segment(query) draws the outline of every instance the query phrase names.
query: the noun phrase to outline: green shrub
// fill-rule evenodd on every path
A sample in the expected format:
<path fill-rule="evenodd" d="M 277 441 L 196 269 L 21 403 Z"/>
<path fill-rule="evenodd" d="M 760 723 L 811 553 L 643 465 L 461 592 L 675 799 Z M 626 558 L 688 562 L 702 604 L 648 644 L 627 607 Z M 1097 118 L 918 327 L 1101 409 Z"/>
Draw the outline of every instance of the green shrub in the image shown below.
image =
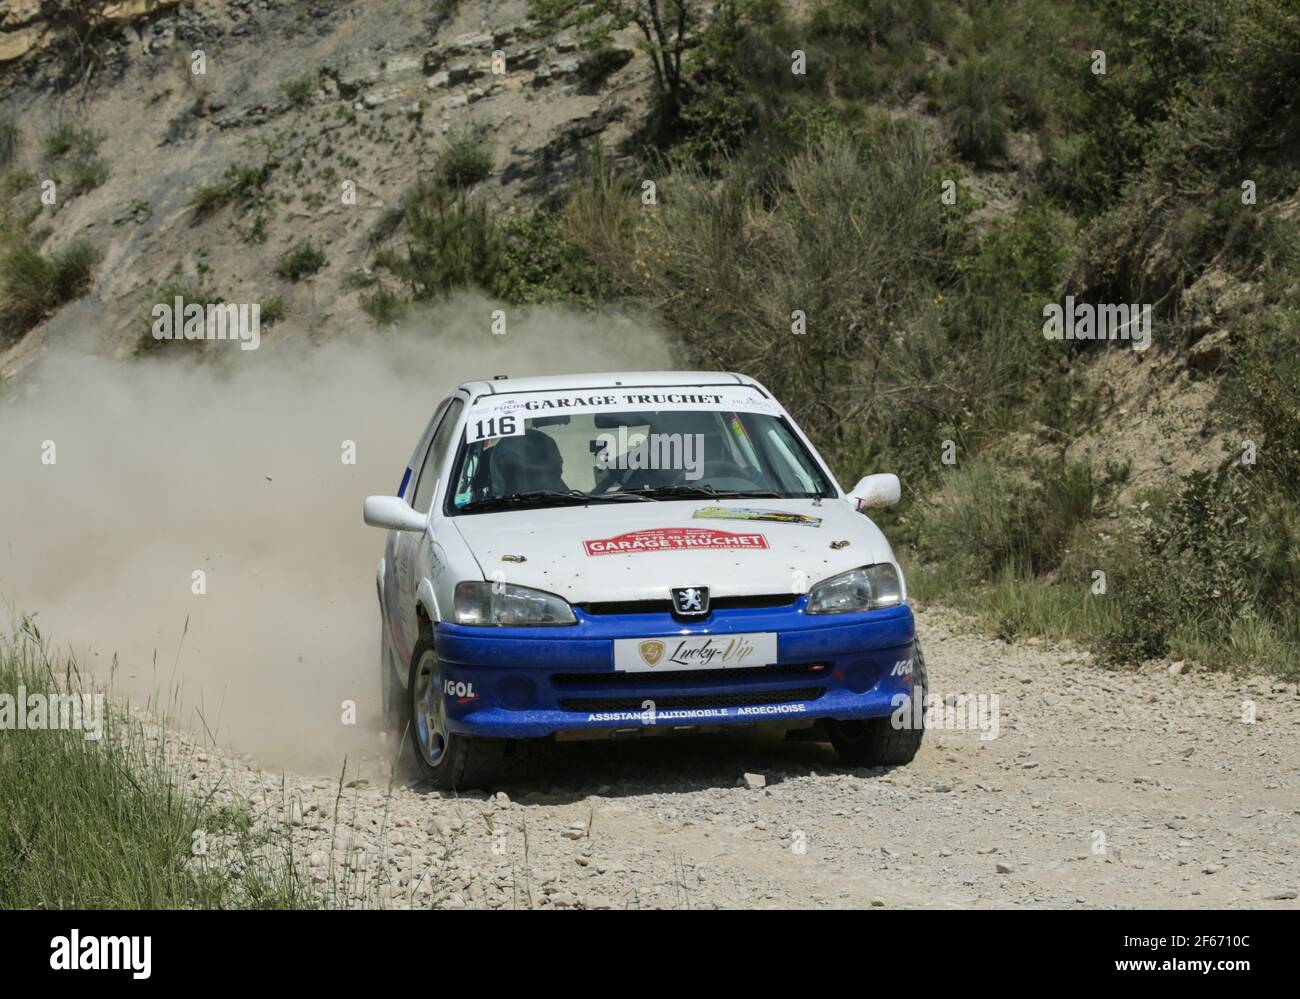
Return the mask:
<path fill-rule="evenodd" d="M 191 197 L 190 206 L 197 217 L 202 218 L 212 214 L 227 203 L 228 199 L 227 189 L 221 184 L 213 184 L 211 185 L 200 185 Z"/>
<path fill-rule="evenodd" d="M 1223 399 L 1228 414 L 1240 422 L 1256 447 L 1257 470 L 1262 489 L 1294 503 L 1300 503 L 1300 289 L 1292 286 L 1284 299 L 1269 307 L 1257 307 L 1239 320 L 1244 332 L 1237 357 L 1227 376 Z M 1278 271 L 1278 280 L 1290 284 L 1295 270 L 1288 268 Z"/>
<path fill-rule="evenodd" d="M 976 163 L 985 163 L 1006 153 L 1008 117 L 1004 103 L 1004 82 L 991 60 L 971 60 L 959 64 L 944 80 L 942 86 L 955 148 L 963 157 Z"/>
<path fill-rule="evenodd" d="M 1099 141 L 1112 145 L 1112 158 L 1122 165 L 1123 191 L 1085 233 L 1078 264 L 1070 280 L 1076 294 L 1089 293 L 1110 301 L 1156 301 L 1171 309 L 1177 295 L 1212 262 L 1235 265 L 1233 257 L 1219 258 L 1219 236 L 1235 191 L 1237 216 L 1244 208 L 1239 195 L 1243 178 L 1256 178 L 1282 159 L 1275 151 L 1300 133 L 1300 115 L 1294 102 L 1294 80 L 1300 76 L 1300 12 L 1290 0 L 1257 0 L 1216 8 L 1202 3 L 1180 9 L 1179 17 L 1166 17 L 1165 6 L 1155 0 L 1113 6 L 1109 14 L 1121 23 L 1125 37 L 1145 66 L 1144 76 L 1094 118 Z M 1139 126 L 1140 154 L 1114 158 L 1116 106 L 1126 103 Z M 1249 239 L 1238 243 L 1238 250 L 1255 245 Z M 1221 198 L 1217 212 L 1204 207 Z M 1118 135 L 1134 134 L 1128 125 Z"/>
<path fill-rule="evenodd" d="M 70 153 L 93 154 L 98 148 L 103 138 L 102 133 L 74 122 L 64 122 L 48 133 L 44 141 L 44 149 L 47 156 L 52 159 L 58 159 Z"/>
<path fill-rule="evenodd" d="M 140 356 L 159 350 L 203 350 L 207 340 L 185 340 L 176 325 L 173 328 L 173 337 L 169 339 L 156 338 L 153 334 L 155 319 L 152 313 L 155 306 L 160 305 L 174 306 L 175 300 L 179 297 L 186 307 L 195 304 L 205 307 L 223 302 L 221 297 L 207 290 L 196 280 L 184 277 L 173 277 L 154 290 L 145 301 L 141 325 L 142 330 L 135 343 L 135 353 Z M 174 315 L 172 323 L 181 324 L 182 318 Z"/>
<path fill-rule="evenodd" d="M 233 205 L 241 212 L 264 204 L 266 200 L 264 189 L 274 170 L 273 162 L 269 160 L 259 166 L 251 167 L 232 164 L 227 167 L 220 181 L 213 184 L 199 186 L 191 197 L 190 206 L 197 218 L 205 218 L 226 205 Z"/>
<path fill-rule="evenodd" d="M 1247 663 L 1238 658 L 1249 650 L 1275 650 L 1300 633 L 1296 604 L 1300 589 L 1300 505 L 1259 493 L 1259 483 L 1249 467 L 1227 462 L 1216 471 L 1190 474 L 1172 497 L 1154 506 L 1139 526 L 1132 552 L 1112 569 L 1109 587 L 1122 612 L 1114 628 L 1099 641 L 1099 650 L 1106 660 L 1122 664 L 1168 654 L 1176 648 L 1194 649 L 1198 657 L 1216 666 L 1248 666 L 1294 671 L 1300 667 L 1298 654 Z"/>
<path fill-rule="evenodd" d="M 931 560 L 950 562 L 964 569 L 969 580 L 991 580 L 1007 572 L 1034 575 L 1057 568 L 1081 525 L 1104 512 L 1129 474 L 1126 466 L 1112 466 L 1099 476 L 1087 459 L 1075 461 L 1058 460 L 1032 462 L 1023 468 L 1008 468 L 982 454 L 958 464 L 948 472 L 938 498 L 923 505 L 919 537 L 922 549 Z"/>
<path fill-rule="evenodd" d="M 355 270 L 347 273 L 342 280 L 342 285 L 345 289 L 352 290 L 370 288 L 376 284 L 377 279 L 373 273 L 367 270 Z"/>
<path fill-rule="evenodd" d="M 75 195 L 87 192 L 99 186 L 106 180 L 109 170 L 107 162 L 95 154 L 103 138 L 102 133 L 73 122 L 66 122 L 58 126 L 47 135 L 44 142 L 45 155 L 52 161 L 67 160 L 66 165 L 70 175 L 67 184 L 67 194 Z"/>
<path fill-rule="evenodd" d="M 408 303 L 392 290 L 381 285 L 376 287 L 374 291 L 361 297 L 361 306 L 377 325 L 384 326 L 394 325 L 406 315 Z"/>
<path fill-rule="evenodd" d="M 827 65 L 827 85 L 840 95 L 869 98 L 887 95 L 904 100 L 919 87 L 926 73 L 926 50 L 944 46 L 958 20 L 956 6 L 948 0 L 832 0 L 815 8 L 806 29 L 815 46 L 822 50 L 821 60 Z"/>
<path fill-rule="evenodd" d="M 974 310 L 971 317 L 973 325 L 987 323 L 1010 311 L 1020 323 L 1041 325 L 1043 304 L 1055 300 L 1067 262 L 1073 231 L 1067 218 L 1043 201 L 1026 201 L 1018 210 L 982 236 L 972 249 L 956 258 L 956 266 L 965 286 L 964 298 Z"/>
<path fill-rule="evenodd" d="M 381 251 L 375 258 L 375 265 L 389 271 L 407 286 L 415 300 L 424 300 L 445 295 L 454 289 L 475 286 L 487 289 L 495 287 L 502 270 L 502 239 L 484 203 L 449 185 L 442 177 L 417 183 L 403 198 L 402 240 L 399 248 Z M 384 315 L 391 314 L 391 302 L 377 294 L 370 296 Z"/>
<path fill-rule="evenodd" d="M 450 187 L 456 189 L 469 188 L 490 176 L 493 166 L 492 154 L 481 132 L 474 130 L 450 133 L 438 163 L 438 175 Z"/>
<path fill-rule="evenodd" d="M 580 61 L 577 74 L 579 81 L 584 88 L 593 90 L 603 85 L 607 78 L 627 64 L 631 55 L 630 50 L 607 45 L 603 45 L 584 55 Z"/>
<path fill-rule="evenodd" d="M 7 170 L 13 165 L 19 150 L 21 134 L 15 122 L 9 116 L 0 116 L 0 170 Z"/>
<path fill-rule="evenodd" d="M 303 241 L 280 257 L 276 270 L 277 275 L 287 280 L 297 281 L 320 270 L 327 262 L 326 256 L 323 250 L 315 246 L 308 241 Z"/>
<path fill-rule="evenodd" d="M 82 295 L 88 287 L 100 253 L 87 241 L 77 241 L 47 257 L 24 238 L 6 251 L 0 259 L 0 327 L 7 336 L 19 336 L 28 331 L 63 304 Z"/>
<path fill-rule="evenodd" d="M 904 41 L 922 41 L 937 45 L 945 40 L 956 18 L 954 5 L 946 0 L 831 0 L 816 7 L 811 20 L 811 27 L 815 33 L 840 39 L 846 43 L 869 49 L 885 46 L 895 46 Z"/>
<path fill-rule="evenodd" d="M 109 175 L 109 164 L 101 158 L 90 156 L 78 156 L 70 162 L 69 194 L 82 194 L 101 186 Z"/>
<path fill-rule="evenodd" d="M 277 294 L 271 296 L 260 304 L 260 323 L 270 325 L 282 320 L 287 311 L 282 296 Z"/>
<path fill-rule="evenodd" d="M 382 244 L 394 235 L 400 227 L 404 218 L 405 206 L 399 200 L 398 204 L 385 207 L 372 225 L 367 235 L 372 246 Z"/>
<path fill-rule="evenodd" d="M 281 85 L 280 89 L 285 98 L 295 107 L 302 107 L 309 103 L 317 91 L 319 84 L 317 73 L 307 73 L 287 81 Z"/>
<path fill-rule="evenodd" d="M 895 409 L 910 397 L 890 393 L 894 362 L 910 364 L 901 347 L 902 331 L 917 314 L 933 308 L 933 280 L 949 268 L 955 241 L 952 221 L 937 198 L 943 164 L 921 132 L 905 124 L 882 126 L 857 135 L 829 134 L 808 148 L 788 153 L 772 168 L 734 169 L 717 182 L 703 173 L 683 170 L 663 182 L 655 211 L 638 211 L 623 181 L 597 171 L 569 205 L 570 226 L 576 243 L 586 248 L 613 288 L 625 288 L 658 307 L 690 364 L 704 368 L 739 369 L 758 377 L 791 405 L 796 417 L 832 456 L 849 449 L 856 434 L 875 431 L 877 411 Z M 796 310 L 804 315 L 806 333 L 798 334 Z"/>
<path fill-rule="evenodd" d="M 79 240 L 52 255 L 52 307 L 79 297 L 88 289 L 94 268 L 100 258 L 100 251 L 87 241 Z"/>
<path fill-rule="evenodd" d="M 4 323 L 6 333 L 11 336 L 20 335 L 33 327 L 45 317 L 53 291 L 53 264 L 30 244 L 22 244 L 11 249 L 0 261 L 0 317 Z"/>
<path fill-rule="evenodd" d="M 562 216 L 544 209 L 537 209 L 532 212 L 511 217 L 499 226 L 501 238 L 501 267 L 490 290 L 511 304 L 561 302 L 590 303 L 600 297 L 603 286 L 600 275 L 590 263 L 584 248 L 569 239 Z"/>
<path fill-rule="evenodd" d="M 638 287 L 640 283 L 626 268 L 632 251 L 630 242 L 631 222 L 636 212 L 637 192 L 627 173 L 615 169 L 611 160 L 599 144 L 594 144 L 588 152 L 585 174 L 572 187 L 561 214 L 564 239 L 571 245 L 582 248 L 584 255 L 593 261 L 611 295 L 627 294 Z"/>

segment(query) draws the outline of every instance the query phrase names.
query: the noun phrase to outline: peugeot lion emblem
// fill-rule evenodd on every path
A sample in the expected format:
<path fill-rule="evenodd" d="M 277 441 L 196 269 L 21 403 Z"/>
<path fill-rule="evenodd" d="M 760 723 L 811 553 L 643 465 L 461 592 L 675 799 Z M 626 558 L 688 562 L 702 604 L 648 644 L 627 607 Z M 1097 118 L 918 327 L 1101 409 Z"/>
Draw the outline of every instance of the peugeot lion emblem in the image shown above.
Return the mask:
<path fill-rule="evenodd" d="M 671 589 L 674 611 L 680 616 L 701 616 L 707 614 L 709 610 L 709 587 L 676 587 Z"/>

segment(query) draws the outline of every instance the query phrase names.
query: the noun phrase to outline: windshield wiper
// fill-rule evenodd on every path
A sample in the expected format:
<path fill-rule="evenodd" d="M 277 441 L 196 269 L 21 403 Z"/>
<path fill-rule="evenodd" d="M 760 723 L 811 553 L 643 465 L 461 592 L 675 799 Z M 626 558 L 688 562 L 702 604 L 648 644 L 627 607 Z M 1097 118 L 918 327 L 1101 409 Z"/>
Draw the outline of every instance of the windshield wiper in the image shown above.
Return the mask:
<path fill-rule="evenodd" d="M 754 490 L 750 491 L 730 490 L 720 490 L 708 485 L 677 484 L 668 486 L 640 487 L 629 492 L 652 499 L 676 497 L 739 498 L 783 498 L 783 494 L 772 490 Z"/>
<path fill-rule="evenodd" d="M 459 509 L 463 511 L 475 511 L 533 506 L 553 505 L 561 503 L 574 505 L 604 502 L 615 502 L 642 498 L 626 493 L 618 493 L 606 495 L 591 495 L 578 490 L 561 490 L 544 489 L 524 491 L 504 496 L 490 496 L 474 501 Z"/>

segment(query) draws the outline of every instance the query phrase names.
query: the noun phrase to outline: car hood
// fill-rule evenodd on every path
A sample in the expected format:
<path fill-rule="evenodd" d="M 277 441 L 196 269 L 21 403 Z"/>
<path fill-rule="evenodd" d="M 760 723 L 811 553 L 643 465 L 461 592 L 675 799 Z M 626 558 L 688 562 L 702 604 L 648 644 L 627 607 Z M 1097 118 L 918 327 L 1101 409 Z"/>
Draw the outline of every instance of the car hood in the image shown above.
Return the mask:
<path fill-rule="evenodd" d="M 467 543 L 486 577 L 559 594 L 570 602 L 665 599 L 673 586 L 709 586 L 713 597 L 802 592 L 820 580 L 855 567 L 894 559 L 886 539 L 871 521 L 840 499 L 825 500 L 818 506 L 808 499 L 626 502 L 456 516 L 448 521 Z M 791 523 L 763 519 L 773 515 L 794 518 Z"/>

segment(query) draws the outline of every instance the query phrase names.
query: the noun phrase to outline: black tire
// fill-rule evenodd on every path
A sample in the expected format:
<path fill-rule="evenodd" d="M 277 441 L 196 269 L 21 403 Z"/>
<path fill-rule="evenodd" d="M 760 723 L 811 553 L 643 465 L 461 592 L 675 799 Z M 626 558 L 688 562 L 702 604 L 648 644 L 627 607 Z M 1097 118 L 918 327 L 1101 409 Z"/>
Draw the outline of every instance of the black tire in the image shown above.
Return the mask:
<path fill-rule="evenodd" d="M 444 790 L 489 789 L 505 775 L 511 745 L 508 740 L 474 738 L 446 731 L 435 720 L 441 717 L 442 703 L 441 681 L 434 640 L 430 634 L 424 634 L 418 641 L 412 653 L 405 696 L 406 712 L 406 727 L 409 731 L 409 745 L 420 776 L 435 787 Z M 425 695 L 432 684 L 431 701 L 425 704 Z"/>
<path fill-rule="evenodd" d="M 847 765 L 857 767 L 902 766 L 911 762 L 920 748 L 924 734 L 924 710 L 922 710 L 922 724 L 916 727 L 894 728 L 892 716 L 870 719 L 846 721 L 828 721 L 827 726 L 831 741 L 841 761 Z M 911 691 L 912 704 L 919 698 L 923 709 L 928 688 L 928 676 L 921 644 L 918 639 L 914 645 Z"/>

